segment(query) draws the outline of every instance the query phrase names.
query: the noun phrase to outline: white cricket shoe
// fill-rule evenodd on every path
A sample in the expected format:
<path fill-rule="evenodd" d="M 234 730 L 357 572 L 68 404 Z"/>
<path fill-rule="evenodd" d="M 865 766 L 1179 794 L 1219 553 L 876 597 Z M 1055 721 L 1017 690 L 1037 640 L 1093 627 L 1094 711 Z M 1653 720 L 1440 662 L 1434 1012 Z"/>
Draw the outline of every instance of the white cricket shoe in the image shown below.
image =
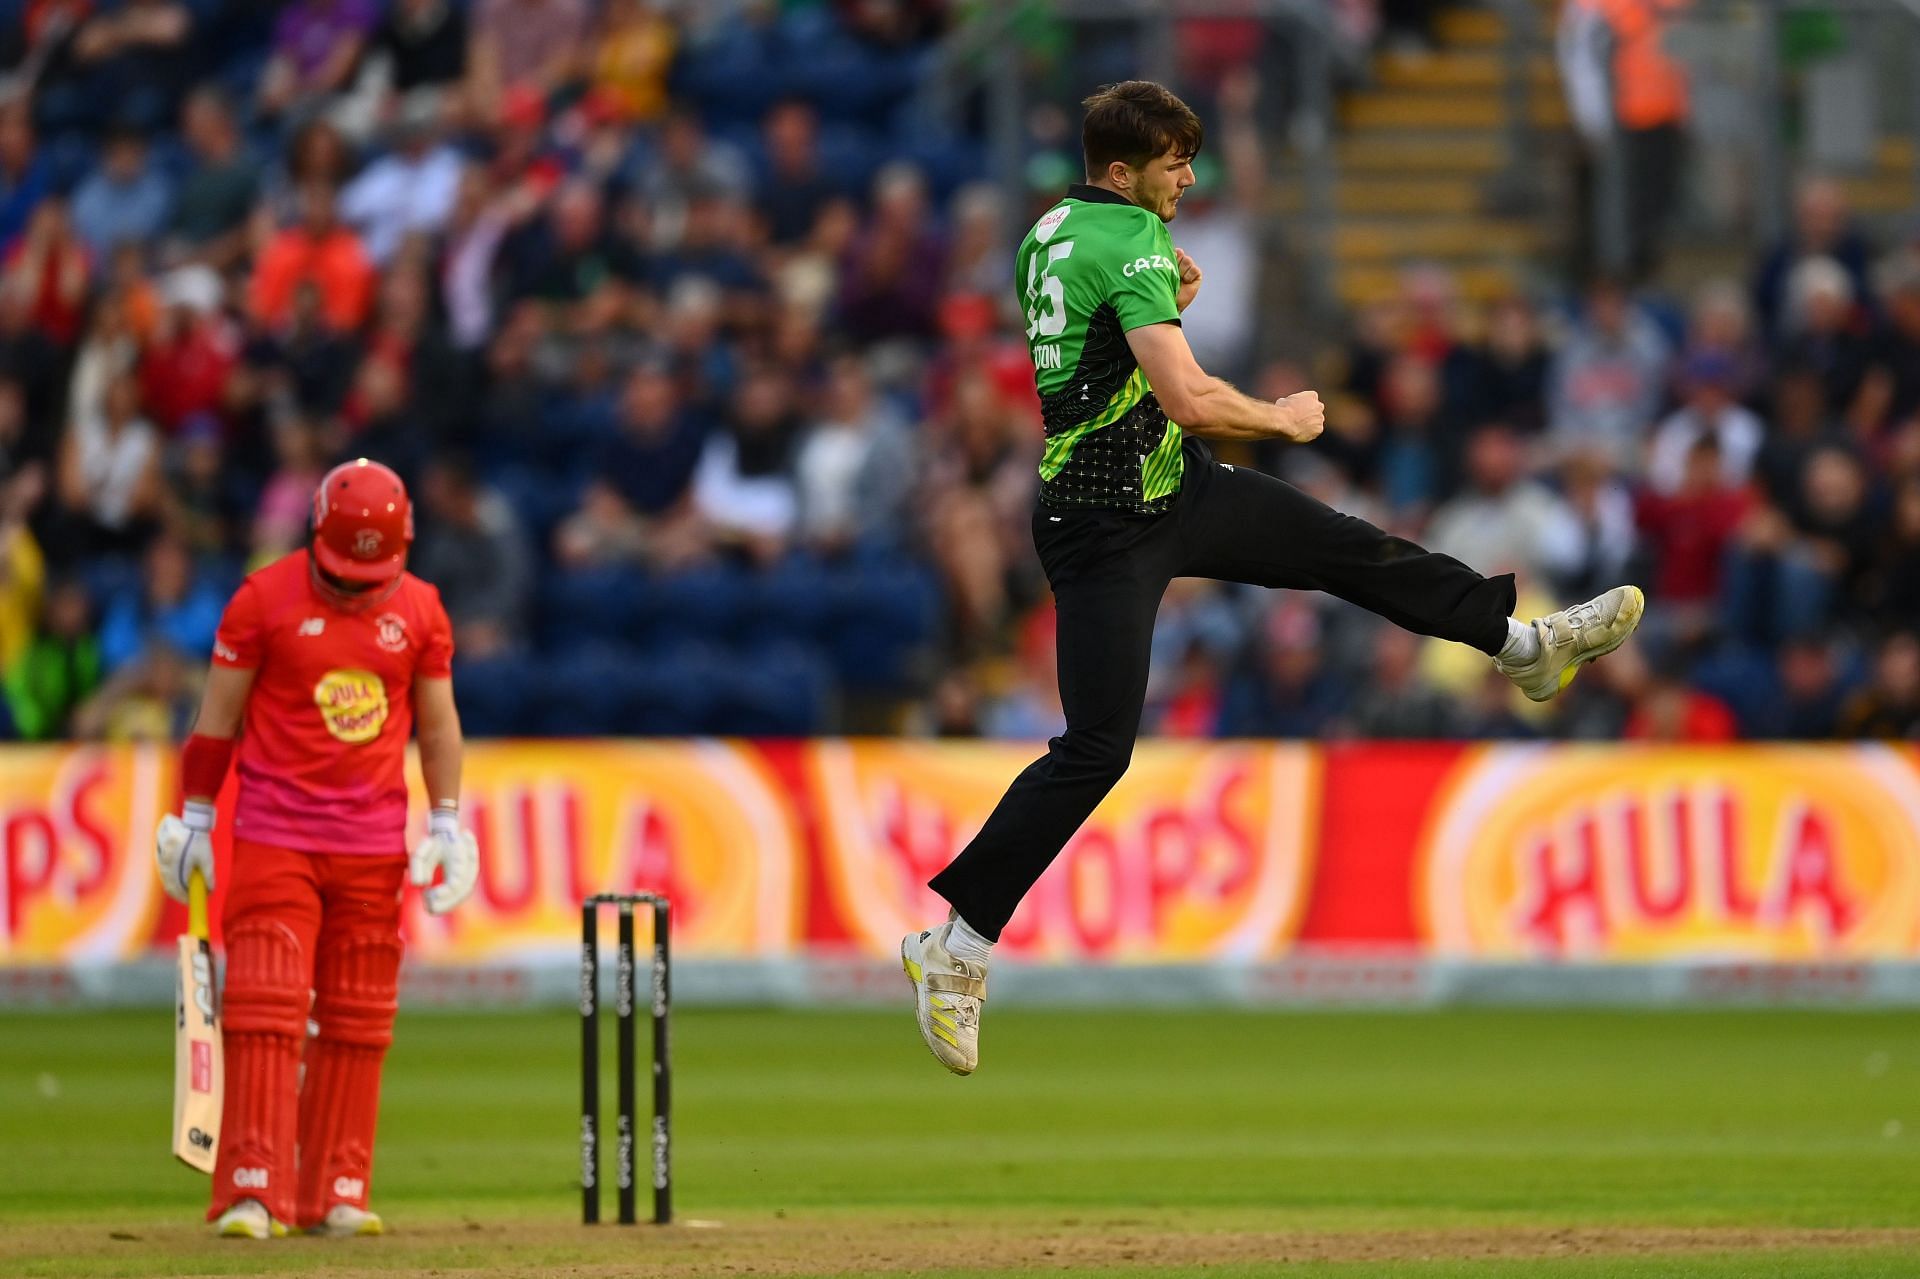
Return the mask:
<path fill-rule="evenodd" d="M 284 1224 L 273 1218 L 263 1203 L 253 1199 L 244 1199 L 235 1203 L 216 1220 L 216 1234 L 223 1238 L 242 1238 L 262 1240 L 286 1236 L 288 1232 Z"/>
<path fill-rule="evenodd" d="M 1644 613 L 1644 596 L 1638 587 L 1628 585 L 1615 588 L 1587 602 L 1534 620 L 1531 624 L 1539 640 L 1539 653 L 1529 662 L 1509 662 L 1495 657 L 1495 668 L 1514 682 L 1530 700 L 1540 702 L 1549 701 L 1572 682 L 1580 666 L 1614 651 L 1635 631 Z"/>
<path fill-rule="evenodd" d="M 384 1234 L 384 1222 L 377 1213 L 348 1204 L 342 1203 L 333 1206 L 320 1223 L 309 1229 L 311 1234 L 335 1237 L 377 1236 Z"/>
<path fill-rule="evenodd" d="M 907 934 L 900 945 L 904 970 L 915 988 L 917 1020 L 922 1037 L 937 1060 L 952 1073 L 965 1076 L 977 1068 L 979 1023 L 986 990 L 985 965 L 959 959 L 950 954 L 945 943 L 952 925 L 951 921 L 931 930 Z"/>

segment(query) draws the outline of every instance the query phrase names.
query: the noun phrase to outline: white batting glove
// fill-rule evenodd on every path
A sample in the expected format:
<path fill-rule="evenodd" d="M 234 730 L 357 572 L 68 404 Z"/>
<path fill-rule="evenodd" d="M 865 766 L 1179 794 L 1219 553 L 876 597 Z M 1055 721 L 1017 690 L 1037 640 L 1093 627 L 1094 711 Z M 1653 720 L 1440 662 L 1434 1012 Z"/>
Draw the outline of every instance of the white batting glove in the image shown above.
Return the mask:
<path fill-rule="evenodd" d="M 457 809 L 437 807 L 430 812 L 427 836 L 418 843 L 411 854 L 409 865 L 411 883 L 426 890 L 423 896 L 428 910 L 435 915 L 446 914 L 466 899 L 474 890 L 478 873 L 477 843 L 474 836 L 460 827 Z M 441 874 L 442 882 L 432 886 L 436 869 Z"/>
<path fill-rule="evenodd" d="M 190 875 L 198 869 L 210 894 L 214 886 L 214 855 L 210 836 L 215 824 L 215 810 L 212 804 L 187 800 L 180 816 L 168 815 L 161 820 L 156 831 L 156 862 L 158 874 L 167 895 L 180 902 L 188 901 Z"/>

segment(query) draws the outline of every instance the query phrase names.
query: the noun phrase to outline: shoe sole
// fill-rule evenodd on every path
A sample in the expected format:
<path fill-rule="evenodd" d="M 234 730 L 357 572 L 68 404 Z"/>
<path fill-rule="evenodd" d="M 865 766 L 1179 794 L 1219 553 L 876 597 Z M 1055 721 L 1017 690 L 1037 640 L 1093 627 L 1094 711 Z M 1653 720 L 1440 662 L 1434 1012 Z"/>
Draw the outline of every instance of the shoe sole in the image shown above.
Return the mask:
<path fill-rule="evenodd" d="M 267 1234 L 263 1235 L 257 1233 L 243 1223 L 235 1222 L 220 1227 L 217 1231 L 217 1237 L 233 1239 L 245 1239 L 258 1241 L 286 1236 L 288 1232 L 285 1226 L 276 1221 L 271 1223 Z"/>
<path fill-rule="evenodd" d="M 1644 615 L 1644 593 L 1636 586 L 1628 586 L 1628 601 L 1622 606 L 1621 617 L 1626 623 L 1625 628 L 1609 644 L 1573 658 L 1560 673 L 1557 686 L 1543 697 L 1531 699 L 1540 702 L 1549 701 L 1571 684 L 1582 666 L 1614 652 L 1635 633 Z"/>
<path fill-rule="evenodd" d="M 312 1236 L 340 1238 L 375 1237 L 384 1235 L 384 1224 L 377 1222 L 368 1222 L 347 1230 L 340 1230 L 322 1224 L 308 1228 L 304 1233 Z"/>
<path fill-rule="evenodd" d="M 921 1014 L 920 1004 L 923 969 L 909 957 L 906 951 L 906 942 L 903 938 L 901 953 L 903 969 L 915 992 L 916 1010 L 916 1023 L 918 1027 Z M 950 1073 L 962 1077 L 970 1076 L 971 1070 L 957 1068 L 939 1055 L 928 1041 L 926 1030 L 921 1026 L 922 1042 L 936 1062 Z"/>

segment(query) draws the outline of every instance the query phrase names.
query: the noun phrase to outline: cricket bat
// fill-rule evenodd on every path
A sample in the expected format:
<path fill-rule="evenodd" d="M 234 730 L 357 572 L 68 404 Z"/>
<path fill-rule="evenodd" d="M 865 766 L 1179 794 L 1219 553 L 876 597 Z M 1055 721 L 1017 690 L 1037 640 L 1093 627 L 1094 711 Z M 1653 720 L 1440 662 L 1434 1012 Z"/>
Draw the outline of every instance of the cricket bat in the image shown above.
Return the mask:
<path fill-rule="evenodd" d="M 223 1053 L 208 922 L 208 895 L 204 877 L 196 872 L 189 879 L 189 928 L 178 940 L 178 965 L 176 983 L 176 1028 L 173 1127 L 173 1154 L 193 1169 L 210 1174 L 215 1166 L 224 1094 Z"/>

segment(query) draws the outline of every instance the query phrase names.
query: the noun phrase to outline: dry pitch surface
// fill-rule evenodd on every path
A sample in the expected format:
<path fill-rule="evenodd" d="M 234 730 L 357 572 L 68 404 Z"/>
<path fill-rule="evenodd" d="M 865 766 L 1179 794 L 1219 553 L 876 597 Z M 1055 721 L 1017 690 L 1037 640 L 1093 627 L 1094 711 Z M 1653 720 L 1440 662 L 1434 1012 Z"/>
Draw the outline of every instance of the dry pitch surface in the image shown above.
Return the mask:
<path fill-rule="evenodd" d="M 396 1231 L 385 1240 L 214 1241 L 195 1222 L 206 1184 L 166 1157 L 170 1032 L 165 1010 L 150 1013 L 0 1015 L 0 1276 L 146 1276 L 220 1274 L 594 1276 L 991 1274 L 1454 1276 L 1917 1276 L 1920 1256 L 1920 1019 L 1903 1014 L 1463 1012 L 1433 1014 L 989 1013 L 987 1069 L 971 1080 L 949 1079 L 926 1058 L 905 1015 L 686 1012 L 676 1025 L 681 1226 L 581 1228 L 574 1186 L 577 1022 L 564 1013 L 404 1016 L 390 1068 L 375 1196 Z"/>

